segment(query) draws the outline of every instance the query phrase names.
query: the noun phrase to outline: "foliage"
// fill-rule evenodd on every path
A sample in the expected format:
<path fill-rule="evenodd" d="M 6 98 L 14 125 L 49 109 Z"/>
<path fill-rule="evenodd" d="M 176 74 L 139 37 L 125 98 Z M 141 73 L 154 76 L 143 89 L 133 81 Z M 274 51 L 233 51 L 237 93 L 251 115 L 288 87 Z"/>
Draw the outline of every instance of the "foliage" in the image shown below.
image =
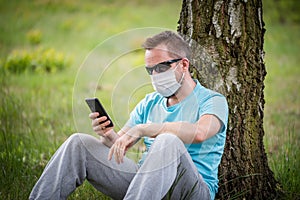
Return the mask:
<path fill-rule="evenodd" d="M 26 34 L 27 38 L 30 43 L 30 44 L 35 45 L 40 44 L 42 39 L 42 34 L 41 30 L 37 29 L 32 29 L 34 30 L 31 30 Z"/>
<path fill-rule="evenodd" d="M 300 22 L 300 17 L 299 13 L 300 9 L 300 2 L 297 0 L 263 0 L 263 8 L 265 13 L 264 17 L 265 15 L 266 20 L 272 23 L 289 24 L 299 24 Z"/>
<path fill-rule="evenodd" d="M 52 48 L 42 49 L 44 48 L 38 48 L 33 51 L 21 50 L 15 50 L 7 57 L 6 62 L 2 65 L 4 65 L 4 69 L 10 72 L 18 74 L 26 72 L 47 73 L 51 73 L 62 70 L 70 66 L 70 62 L 63 53 L 59 52 Z"/>

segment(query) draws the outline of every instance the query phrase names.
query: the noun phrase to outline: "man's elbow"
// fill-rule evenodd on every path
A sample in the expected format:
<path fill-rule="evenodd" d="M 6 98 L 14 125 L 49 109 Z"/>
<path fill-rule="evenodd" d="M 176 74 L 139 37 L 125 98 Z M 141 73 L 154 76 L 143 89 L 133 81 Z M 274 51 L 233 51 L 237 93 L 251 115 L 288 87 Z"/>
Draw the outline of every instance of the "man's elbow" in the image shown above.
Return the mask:
<path fill-rule="evenodd" d="M 214 136 L 218 131 L 218 129 L 213 130 L 211 129 L 204 129 L 197 131 L 194 139 L 194 143 L 199 143 L 203 142 L 208 139 Z"/>
<path fill-rule="evenodd" d="M 204 133 L 203 135 L 203 132 L 197 132 L 194 139 L 194 143 L 200 143 L 206 140 L 207 138 Z"/>

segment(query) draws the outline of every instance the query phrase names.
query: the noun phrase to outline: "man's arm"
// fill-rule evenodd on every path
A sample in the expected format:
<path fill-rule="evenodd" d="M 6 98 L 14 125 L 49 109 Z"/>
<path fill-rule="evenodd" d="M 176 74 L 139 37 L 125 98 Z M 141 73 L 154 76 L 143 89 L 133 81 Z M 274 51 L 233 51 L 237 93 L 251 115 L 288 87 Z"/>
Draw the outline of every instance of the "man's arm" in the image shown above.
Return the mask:
<path fill-rule="evenodd" d="M 208 114 L 204 114 L 206 115 L 201 116 L 199 120 L 195 123 L 181 122 L 168 122 L 160 124 L 153 123 L 149 124 L 140 124 L 130 129 L 128 129 L 124 135 L 116 140 L 114 144 L 111 148 L 108 158 L 110 160 L 114 154 L 115 160 L 119 163 L 123 163 L 123 158 L 128 148 L 132 146 L 137 139 L 144 136 L 151 137 L 155 137 L 162 133 L 169 133 L 173 134 L 177 136 L 185 143 L 197 143 L 202 142 L 218 133 L 222 126 L 222 122 L 214 115 Z"/>
<path fill-rule="evenodd" d="M 167 133 L 165 132 L 171 133 L 177 136 L 185 143 L 197 143 L 202 142 L 211 137 L 215 135 L 220 129 L 222 124 L 221 123 L 219 119 L 215 116 L 206 114 L 201 117 L 200 118 L 196 123 L 180 122 L 168 122 L 161 124 L 142 124 L 137 126 L 140 126 L 141 134 L 142 136 L 155 137 L 160 134 L 163 133 Z"/>
<path fill-rule="evenodd" d="M 168 122 L 161 124 L 143 124 L 137 125 L 138 132 L 140 132 L 140 136 L 156 137 L 158 135 L 162 133 L 169 133 L 173 134 L 177 136 L 185 143 L 197 143 L 202 142 L 218 133 L 223 123 L 214 115 L 208 114 L 204 114 L 206 115 L 201 116 L 199 120 L 195 123 L 181 122 Z"/>

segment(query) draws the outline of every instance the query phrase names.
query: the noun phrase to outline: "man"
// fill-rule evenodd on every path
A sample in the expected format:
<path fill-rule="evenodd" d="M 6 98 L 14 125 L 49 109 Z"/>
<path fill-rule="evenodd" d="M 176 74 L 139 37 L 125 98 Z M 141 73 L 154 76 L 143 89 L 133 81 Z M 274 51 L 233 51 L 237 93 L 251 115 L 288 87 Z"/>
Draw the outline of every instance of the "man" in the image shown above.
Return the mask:
<path fill-rule="evenodd" d="M 92 113 L 88 116 L 92 119 L 93 130 L 101 136 L 101 140 L 85 134 L 74 134 L 59 148 L 49 162 L 39 180 L 31 192 L 30 199 L 65 199 L 86 179 L 98 190 L 114 199 L 152 199 L 156 200 L 163 199 L 214 199 L 218 186 L 218 168 L 223 152 L 226 135 L 228 112 L 226 100 L 222 95 L 205 88 L 196 80 L 192 79 L 189 70 L 191 50 L 186 42 L 177 34 L 170 31 L 165 31 L 146 40 L 144 44 L 146 69 L 151 77 L 152 83 L 156 92 L 147 95 L 133 110 L 128 121 L 122 129 L 117 133 L 112 128 L 108 128 L 110 121 L 106 121 L 106 117 L 97 118 L 98 113 Z M 125 156 L 128 149 L 136 143 L 141 138 L 143 138 L 147 149 L 138 165 Z"/>

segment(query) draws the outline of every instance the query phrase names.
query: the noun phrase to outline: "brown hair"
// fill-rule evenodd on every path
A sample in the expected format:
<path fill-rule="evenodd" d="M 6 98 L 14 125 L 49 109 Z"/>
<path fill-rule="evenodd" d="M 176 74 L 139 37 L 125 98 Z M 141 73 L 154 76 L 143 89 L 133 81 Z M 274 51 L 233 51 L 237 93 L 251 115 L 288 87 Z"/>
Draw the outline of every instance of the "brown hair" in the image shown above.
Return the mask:
<path fill-rule="evenodd" d="M 178 58 L 178 57 L 182 58 L 186 57 L 186 58 L 190 59 L 191 54 L 191 50 L 187 42 L 178 34 L 174 32 L 170 31 L 165 31 L 151 37 L 147 38 L 145 42 L 142 45 L 143 49 L 150 50 L 160 45 L 164 45 L 167 48 L 168 52 L 171 57 Z"/>

